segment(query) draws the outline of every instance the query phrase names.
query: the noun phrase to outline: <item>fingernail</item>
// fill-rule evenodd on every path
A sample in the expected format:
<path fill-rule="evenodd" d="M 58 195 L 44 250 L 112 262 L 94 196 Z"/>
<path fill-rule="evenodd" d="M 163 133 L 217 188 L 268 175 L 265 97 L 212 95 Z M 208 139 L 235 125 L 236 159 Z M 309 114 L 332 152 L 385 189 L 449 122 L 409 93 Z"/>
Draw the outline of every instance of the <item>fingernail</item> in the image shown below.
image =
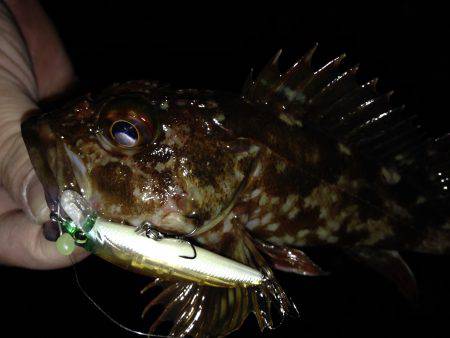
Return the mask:
<path fill-rule="evenodd" d="M 44 190 L 41 184 L 35 175 L 33 175 L 27 189 L 27 195 L 26 197 L 28 209 L 28 213 L 32 220 L 39 224 L 41 224 L 48 220 L 50 211 L 49 210 L 45 198 Z"/>
<path fill-rule="evenodd" d="M 60 234 L 58 225 L 54 222 L 50 220 L 48 221 L 46 221 L 43 226 L 43 234 L 45 238 L 49 241 L 55 242 L 58 238 Z"/>

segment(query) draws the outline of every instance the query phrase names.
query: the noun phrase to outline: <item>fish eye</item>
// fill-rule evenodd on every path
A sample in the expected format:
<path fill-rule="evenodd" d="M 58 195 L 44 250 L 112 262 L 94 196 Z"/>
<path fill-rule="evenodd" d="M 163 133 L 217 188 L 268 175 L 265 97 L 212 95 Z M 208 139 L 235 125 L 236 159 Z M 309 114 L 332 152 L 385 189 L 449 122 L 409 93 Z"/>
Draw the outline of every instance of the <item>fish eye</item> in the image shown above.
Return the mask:
<path fill-rule="evenodd" d="M 116 97 L 105 102 L 100 106 L 97 123 L 98 129 L 97 137 L 98 137 L 102 146 L 106 149 L 119 151 L 123 150 L 128 152 L 133 151 L 138 151 L 141 147 L 154 141 L 158 135 L 158 130 L 152 111 L 152 106 L 144 99 L 137 97 Z"/>
<path fill-rule="evenodd" d="M 139 131 L 135 125 L 128 121 L 123 120 L 119 120 L 112 123 L 110 130 L 110 134 L 117 144 L 124 147 L 133 147 L 140 143 L 139 142 L 140 136 Z"/>

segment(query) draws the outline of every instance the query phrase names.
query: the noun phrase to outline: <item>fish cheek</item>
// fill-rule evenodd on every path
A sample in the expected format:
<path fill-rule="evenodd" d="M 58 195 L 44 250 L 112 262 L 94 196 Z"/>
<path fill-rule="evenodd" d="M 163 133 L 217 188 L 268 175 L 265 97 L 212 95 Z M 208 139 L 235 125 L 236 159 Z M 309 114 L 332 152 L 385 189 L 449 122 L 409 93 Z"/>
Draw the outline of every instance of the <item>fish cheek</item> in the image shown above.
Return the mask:
<path fill-rule="evenodd" d="M 125 206 L 126 203 L 132 202 L 133 198 L 132 186 L 131 182 L 133 174 L 130 168 L 117 162 L 111 162 L 101 166 L 94 167 L 91 173 L 91 179 L 93 183 L 94 189 L 101 197 L 101 204 L 105 206 L 112 205 L 118 205 Z"/>

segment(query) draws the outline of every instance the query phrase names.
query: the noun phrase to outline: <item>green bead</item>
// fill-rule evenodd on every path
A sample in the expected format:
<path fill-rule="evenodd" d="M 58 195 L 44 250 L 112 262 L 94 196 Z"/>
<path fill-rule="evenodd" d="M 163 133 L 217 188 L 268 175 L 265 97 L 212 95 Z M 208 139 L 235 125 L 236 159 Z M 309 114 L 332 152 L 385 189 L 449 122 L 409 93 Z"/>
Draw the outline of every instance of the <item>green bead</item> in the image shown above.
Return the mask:
<path fill-rule="evenodd" d="M 74 240 L 70 234 L 68 233 L 64 233 L 57 239 L 56 243 L 56 247 L 58 251 L 61 255 L 67 256 L 71 254 L 73 252 L 75 248 L 75 244 Z"/>

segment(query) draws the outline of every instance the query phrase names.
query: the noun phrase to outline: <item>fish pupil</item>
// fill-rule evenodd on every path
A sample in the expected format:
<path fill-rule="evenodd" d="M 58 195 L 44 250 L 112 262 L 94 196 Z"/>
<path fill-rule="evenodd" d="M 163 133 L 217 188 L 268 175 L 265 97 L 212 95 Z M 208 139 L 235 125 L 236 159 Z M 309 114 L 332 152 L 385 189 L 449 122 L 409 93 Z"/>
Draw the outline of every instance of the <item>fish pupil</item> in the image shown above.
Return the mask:
<path fill-rule="evenodd" d="M 139 133 L 136 127 L 131 123 L 127 121 L 120 120 L 113 123 L 111 127 L 111 132 L 112 136 L 117 143 L 122 146 L 126 147 L 130 147 L 134 146 L 138 143 L 139 137 Z"/>

